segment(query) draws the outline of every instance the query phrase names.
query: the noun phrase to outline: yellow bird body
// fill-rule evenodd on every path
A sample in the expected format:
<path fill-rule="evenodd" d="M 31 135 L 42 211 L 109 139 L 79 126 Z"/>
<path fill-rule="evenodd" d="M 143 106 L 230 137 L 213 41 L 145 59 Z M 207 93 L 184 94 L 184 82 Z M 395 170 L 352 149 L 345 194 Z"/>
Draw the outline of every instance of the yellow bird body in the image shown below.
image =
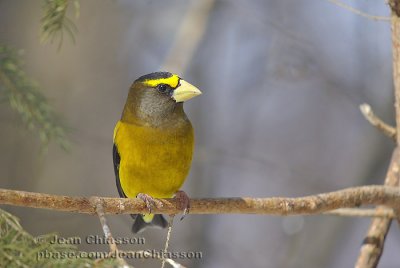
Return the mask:
<path fill-rule="evenodd" d="M 156 198 L 170 198 L 179 190 L 189 172 L 192 158 L 194 140 L 192 127 L 190 123 L 179 127 L 169 126 L 166 128 L 156 128 L 148 126 L 142 126 L 119 121 L 115 128 L 115 133 L 114 142 L 121 158 L 119 170 L 120 183 L 124 192 L 127 197 L 135 198 L 140 193 L 145 193 Z"/>

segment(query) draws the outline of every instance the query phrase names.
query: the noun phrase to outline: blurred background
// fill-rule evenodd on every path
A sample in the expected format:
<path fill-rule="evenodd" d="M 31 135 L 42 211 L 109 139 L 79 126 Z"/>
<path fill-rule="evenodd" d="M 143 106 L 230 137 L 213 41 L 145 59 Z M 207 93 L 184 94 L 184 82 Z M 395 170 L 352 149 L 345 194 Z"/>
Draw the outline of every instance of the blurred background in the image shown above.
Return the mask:
<path fill-rule="evenodd" d="M 257 0 L 157 1 L 142 0 L 80 1 L 80 18 L 75 18 L 72 6 L 67 13 L 78 29 L 74 43 L 66 34 L 59 50 L 57 41 L 45 44 L 39 43 L 43 1 L 1 0 L 0 5 L 0 44 L 24 50 L 24 71 L 37 81 L 52 106 L 71 130 L 67 137 L 72 142 L 68 153 L 52 141 L 45 153 L 41 148 L 40 139 L 35 131 L 28 131 L 15 111 L 4 101 L 0 106 L 0 188 L 76 196 L 117 196 L 112 160 L 112 138 L 114 125 L 119 119 L 131 82 L 141 75 L 160 70 L 175 72 L 202 90 L 204 95 L 185 104 L 185 109 L 195 128 L 196 150 L 190 175 L 183 188 L 192 197 L 220 197 L 243 196 L 259 197 L 280 196 L 294 197 L 365 184 L 382 184 L 394 144 L 366 122 L 359 110 L 360 103 L 370 103 L 377 115 L 394 125 L 391 68 L 390 22 L 368 20 L 326 1 L 308 0 L 261 1 Z M 253 215 L 189 215 L 183 221 L 175 220 L 170 247 L 170 251 L 201 251 L 204 258 L 176 260 L 190 267 L 352 267 L 371 219 L 341 218 L 332 216 L 280 217 Z M 56 231 L 61 237 L 103 235 L 97 216 L 1 206 L 20 218 L 22 226 L 34 236 Z M 131 219 L 128 215 L 107 217 L 114 237 L 144 237 L 147 244 L 122 247 L 131 250 L 163 248 L 167 231 L 152 229 L 135 236 L 130 233 Z M 397 224 L 393 224 L 387 239 L 380 266 L 384 268 L 399 267 L 400 234 Z M 389 16 L 389 10 L 384 1 L 346 1 L 349 5 L 375 15 Z M 109 250 L 107 245 L 90 245 L 83 243 L 79 249 L 88 251 Z M 160 266 L 157 260 L 134 260 L 133 264 L 148 267 Z"/>

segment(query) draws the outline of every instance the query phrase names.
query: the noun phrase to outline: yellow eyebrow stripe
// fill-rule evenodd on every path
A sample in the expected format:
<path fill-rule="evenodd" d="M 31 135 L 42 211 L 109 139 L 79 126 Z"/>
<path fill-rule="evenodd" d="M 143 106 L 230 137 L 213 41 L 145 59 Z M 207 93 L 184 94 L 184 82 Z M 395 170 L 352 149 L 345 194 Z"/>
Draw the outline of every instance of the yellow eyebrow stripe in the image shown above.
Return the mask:
<path fill-rule="evenodd" d="M 166 84 L 173 88 L 175 88 L 177 87 L 179 83 L 179 79 L 180 79 L 177 75 L 173 74 L 171 77 L 165 78 L 153 79 L 145 80 L 143 83 L 148 86 L 153 87 L 155 87 L 159 85 L 160 84 Z"/>

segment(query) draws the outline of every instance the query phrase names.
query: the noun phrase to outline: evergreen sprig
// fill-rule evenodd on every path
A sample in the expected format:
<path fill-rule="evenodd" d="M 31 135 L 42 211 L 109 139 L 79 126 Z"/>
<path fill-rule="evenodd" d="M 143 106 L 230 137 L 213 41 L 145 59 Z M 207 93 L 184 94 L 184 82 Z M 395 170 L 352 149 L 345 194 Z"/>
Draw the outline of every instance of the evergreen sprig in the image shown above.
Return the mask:
<path fill-rule="evenodd" d="M 52 43 L 58 39 L 59 41 L 58 49 L 60 49 L 62 44 L 65 32 L 69 35 L 73 42 L 75 42 L 75 35 L 78 30 L 74 23 L 67 15 L 67 11 L 71 1 L 75 8 L 75 16 L 78 17 L 79 15 L 80 5 L 78 0 L 43 0 L 43 6 L 44 14 L 41 20 L 41 41 L 44 43 L 48 42 Z"/>
<path fill-rule="evenodd" d="M 109 267 L 117 267 L 117 260 L 112 258 L 105 258 L 99 259 L 89 258 L 91 254 L 84 252 L 79 252 L 75 245 L 59 243 L 54 243 L 56 234 L 47 234 L 36 238 L 31 235 L 22 228 L 17 218 L 9 213 L 0 209 L 0 259 L 1 267 L 20 267 L 24 268 L 35 267 Z"/>
<path fill-rule="evenodd" d="M 21 67 L 20 53 L 6 46 L 0 45 L 0 98 L 8 102 L 13 109 L 17 112 L 30 130 L 37 130 L 41 141 L 43 145 L 47 145 L 52 140 L 58 143 L 63 149 L 68 149 L 69 143 L 66 137 L 67 129 L 58 115 L 54 112 L 47 99 L 41 92 L 37 84 L 25 74 Z"/>

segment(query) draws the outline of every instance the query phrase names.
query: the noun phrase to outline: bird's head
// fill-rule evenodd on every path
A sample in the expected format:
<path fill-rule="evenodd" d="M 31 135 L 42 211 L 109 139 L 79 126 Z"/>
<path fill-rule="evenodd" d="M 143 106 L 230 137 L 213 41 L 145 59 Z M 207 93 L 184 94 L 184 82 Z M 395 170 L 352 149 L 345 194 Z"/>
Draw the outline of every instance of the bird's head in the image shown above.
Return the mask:
<path fill-rule="evenodd" d="M 134 119 L 138 119 L 143 121 L 160 120 L 167 117 L 171 114 L 183 111 L 182 104 L 186 101 L 201 94 L 201 91 L 178 76 L 178 75 L 167 72 L 154 72 L 140 77 L 134 81 L 130 89 L 130 90 L 123 114 L 123 120 L 125 115 L 126 119 L 133 116 Z"/>
<path fill-rule="evenodd" d="M 136 89 L 142 89 L 144 94 L 157 95 L 161 98 L 169 98 L 173 100 L 178 103 L 183 102 L 201 94 L 201 91 L 195 87 L 179 77 L 178 75 L 167 72 L 157 72 L 149 74 L 140 77 L 133 83 L 132 88 Z"/>

